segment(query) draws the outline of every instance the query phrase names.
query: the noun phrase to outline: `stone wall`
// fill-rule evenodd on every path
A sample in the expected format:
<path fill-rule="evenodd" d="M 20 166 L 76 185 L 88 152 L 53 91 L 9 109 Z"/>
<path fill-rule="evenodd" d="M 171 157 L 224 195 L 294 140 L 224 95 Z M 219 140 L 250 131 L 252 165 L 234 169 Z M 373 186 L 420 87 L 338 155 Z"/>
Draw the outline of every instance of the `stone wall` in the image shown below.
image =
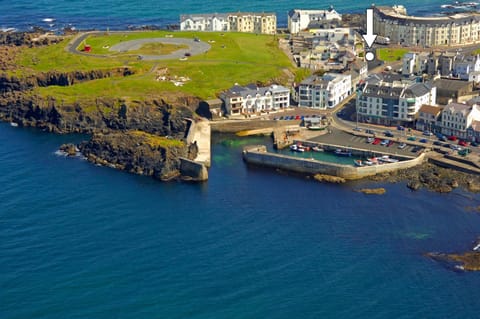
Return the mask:
<path fill-rule="evenodd" d="M 184 158 L 180 158 L 181 163 L 180 164 L 180 171 L 182 178 L 186 179 L 190 179 L 194 181 L 204 181 L 208 180 L 208 170 L 206 166 L 204 164 L 200 163 Z"/>
<path fill-rule="evenodd" d="M 299 158 L 273 153 L 268 153 L 265 146 L 252 146 L 246 147 L 243 151 L 243 158 L 247 163 L 257 165 L 276 168 L 291 171 L 308 174 L 322 174 L 336 176 L 351 180 L 358 179 L 386 172 L 408 168 L 421 164 L 424 160 L 424 153 L 416 158 L 395 163 L 387 163 L 380 165 L 358 167 L 314 160 L 313 159 Z"/>

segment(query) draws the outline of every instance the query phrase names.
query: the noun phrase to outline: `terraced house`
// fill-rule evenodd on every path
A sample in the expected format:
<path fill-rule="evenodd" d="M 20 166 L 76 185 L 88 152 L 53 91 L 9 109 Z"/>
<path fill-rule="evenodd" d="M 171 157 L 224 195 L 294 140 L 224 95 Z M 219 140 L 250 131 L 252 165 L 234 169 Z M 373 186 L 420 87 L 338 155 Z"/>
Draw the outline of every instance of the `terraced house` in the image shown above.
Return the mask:
<path fill-rule="evenodd" d="M 290 103 L 290 91 L 289 89 L 279 85 L 273 85 L 266 87 L 259 87 L 254 84 L 244 86 L 236 85 L 225 92 L 220 94 L 220 98 L 223 102 L 224 106 L 224 114 L 229 115 L 252 114 L 256 113 L 272 111 L 283 109 L 288 107 Z"/>
<path fill-rule="evenodd" d="M 442 113 L 441 121 L 442 125 L 442 133 L 446 135 L 453 135 L 464 139 L 468 138 L 468 130 L 472 125 L 476 121 L 480 121 L 480 107 L 476 104 L 471 105 L 459 103 L 449 103 L 444 109 Z"/>
<path fill-rule="evenodd" d="M 180 16 L 180 30 L 185 31 L 225 31 L 242 32 L 264 34 L 275 34 L 277 22 L 275 13 L 236 12 L 238 13 L 227 13 L 219 14 L 215 13 L 205 14 L 189 14 Z"/>
<path fill-rule="evenodd" d="M 416 45 L 426 47 L 442 46 L 461 45 L 480 43 L 480 14 L 474 13 L 459 13 L 448 16 L 434 17 L 422 17 L 408 16 L 406 10 L 403 6 L 383 7 L 377 7 L 373 6 L 374 12 L 374 33 L 382 36 L 389 37 L 392 43 L 401 44 L 412 46 Z"/>

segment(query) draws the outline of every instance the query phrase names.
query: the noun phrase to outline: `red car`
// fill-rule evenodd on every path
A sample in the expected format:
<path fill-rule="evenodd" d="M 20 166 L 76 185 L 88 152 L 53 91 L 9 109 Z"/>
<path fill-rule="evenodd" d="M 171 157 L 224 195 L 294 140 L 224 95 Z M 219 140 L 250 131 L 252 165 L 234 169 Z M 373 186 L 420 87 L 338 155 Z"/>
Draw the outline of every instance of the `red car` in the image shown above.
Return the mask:
<path fill-rule="evenodd" d="M 458 145 L 466 147 L 467 145 L 468 147 L 468 142 L 467 142 L 463 140 L 459 140 L 458 143 Z"/>
<path fill-rule="evenodd" d="M 389 147 L 393 145 L 394 143 L 394 141 L 390 140 L 388 144 L 385 146 Z"/>
<path fill-rule="evenodd" d="M 452 135 L 448 137 L 448 140 L 452 141 L 456 141 L 457 139 L 457 137 L 453 135 Z"/>
<path fill-rule="evenodd" d="M 375 139 L 372 144 L 375 145 L 379 144 L 381 141 L 381 139 L 379 138 L 375 138 Z"/>

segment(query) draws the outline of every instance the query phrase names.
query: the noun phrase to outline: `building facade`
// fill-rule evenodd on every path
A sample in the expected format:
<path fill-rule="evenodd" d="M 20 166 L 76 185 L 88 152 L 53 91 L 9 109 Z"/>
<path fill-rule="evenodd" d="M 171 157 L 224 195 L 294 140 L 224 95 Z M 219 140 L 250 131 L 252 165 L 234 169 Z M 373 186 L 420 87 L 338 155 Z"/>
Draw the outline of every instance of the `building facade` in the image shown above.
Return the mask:
<path fill-rule="evenodd" d="M 422 105 L 419 110 L 418 114 L 418 118 L 416 122 L 416 129 L 423 131 L 429 131 L 434 133 L 441 132 L 441 114 L 443 110 L 443 107 L 439 106 L 426 105 Z"/>
<path fill-rule="evenodd" d="M 221 32 L 230 30 L 228 18 L 228 14 L 200 14 L 196 15 L 180 15 L 180 30 L 185 31 L 216 31 Z"/>
<path fill-rule="evenodd" d="M 328 10 L 309 10 L 295 9 L 291 10 L 288 14 L 288 29 L 291 34 L 295 34 L 301 31 L 306 30 L 311 23 L 318 24 L 316 23 L 334 20 L 341 20 L 341 15 L 332 8 L 331 6 Z"/>
<path fill-rule="evenodd" d="M 227 31 L 263 34 L 276 34 L 277 22 L 276 15 L 273 13 L 254 13 L 236 12 L 238 13 L 212 14 L 180 15 L 180 31 L 217 31 L 222 32 Z"/>
<path fill-rule="evenodd" d="M 236 85 L 220 95 L 220 99 L 224 102 L 224 114 L 229 115 L 252 114 L 264 112 L 280 110 L 289 107 L 290 103 L 290 91 L 289 89 L 279 85 L 272 85 L 268 87 L 258 87 L 253 84 L 245 86 L 240 86 Z"/>
<path fill-rule="evenodd" d="M 326 73 L 322 76 L 312 76 L 301 82 L 298 89 L 298 98 L 300 107 L 306 107 L 318 109 L 322 109 L 333 108 L 349 96 L 352 92 L 352 80 L 350 74 L 344 74 Z"/>
<path fill-rule="evenodd" d="M 472 125 L 473 121 L 480 121 L 480 110 L 477 104 L 472 105 L 457 103 L 449 103 L 444 109 L 442 113 L 442 118 L 441 122 L 442 128 L 442 133 L 445 135 L 453 135 L 463 139 L 467 139 L 468 137 L 467 129 Z"/>
<path fill-rule="evenodd" d="M 374 7 L 374 34 L 389 37 L 392 43 L 426 47 L 443 46 L 464 45 L 480 43 L 480 15 L 475 13 L 459 13 L 448 16 L 436 17 L 418 17 L 406 15 L 406 11 L 403 6 L 385 7 Z"/>
<path fill-rule="evenodd" d="M 357 92 L 356 107 L 360 121 L 371 123 L 387 125 L 407 125 L 411 126 L 414 122 L 421 106 L 425 104 L 436 105 L 436 88 L 429 84 L 425 83 L 403 83 L 396 81 L 384 81 L 383 79 L 371 81 L 368 80 L 374 77 L 369 77 L 361 88 Z"/>

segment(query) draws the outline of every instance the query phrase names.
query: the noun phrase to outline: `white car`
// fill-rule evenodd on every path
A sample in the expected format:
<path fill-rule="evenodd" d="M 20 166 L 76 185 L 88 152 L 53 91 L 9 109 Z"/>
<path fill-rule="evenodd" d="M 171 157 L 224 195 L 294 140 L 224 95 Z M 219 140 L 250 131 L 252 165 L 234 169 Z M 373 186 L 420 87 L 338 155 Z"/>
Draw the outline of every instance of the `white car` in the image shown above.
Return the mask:
<path fill-rule="evenodd" d="M 408 145 L 405 143 L 400 143 L 398 147 L 399 149 L 403 149 Z"/>

